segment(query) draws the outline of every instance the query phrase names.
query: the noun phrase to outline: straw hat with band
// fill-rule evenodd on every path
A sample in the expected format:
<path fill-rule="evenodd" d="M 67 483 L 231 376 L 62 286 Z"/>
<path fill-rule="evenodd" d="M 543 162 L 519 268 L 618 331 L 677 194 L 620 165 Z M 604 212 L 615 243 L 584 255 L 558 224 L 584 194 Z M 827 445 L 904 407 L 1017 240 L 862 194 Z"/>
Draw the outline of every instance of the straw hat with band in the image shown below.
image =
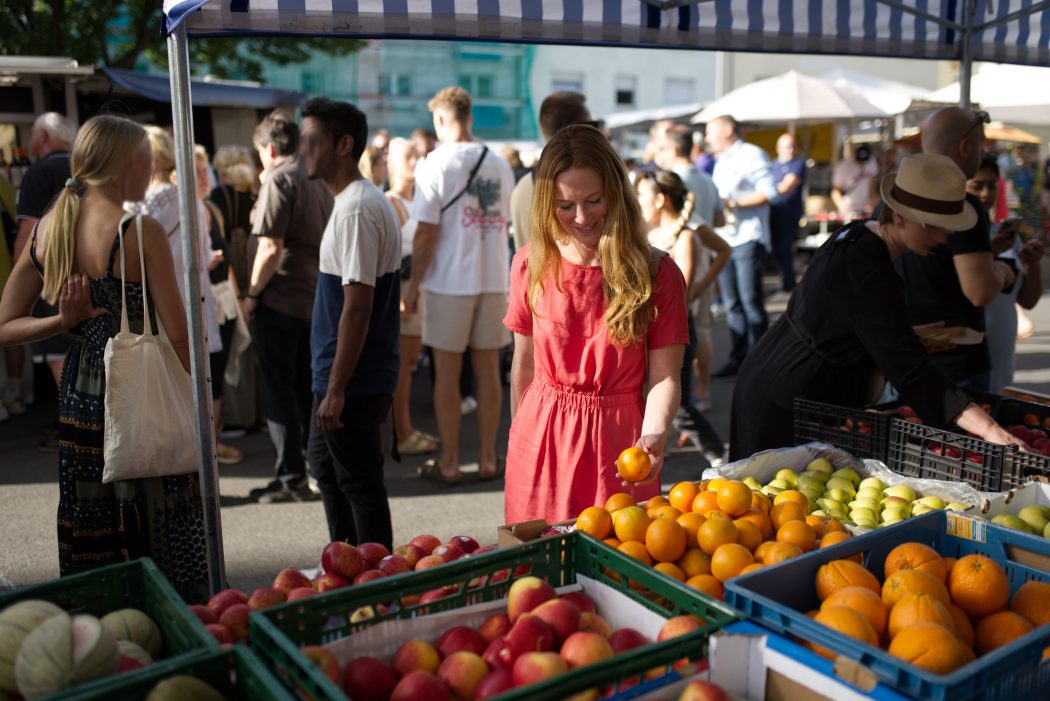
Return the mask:
<path fill-rule="evenodd" d="M 904 218 L 926 226 L 931 226 L 954 232 L 970 230 L 977 222 L 977 212 L 966 199 L 966 177 L 956 163 L 948 157 L 940 154 L 911 154 L 902 159 L 897 170 L 883 177 L 880 184 L 880 193 L 886 205 Z"/>

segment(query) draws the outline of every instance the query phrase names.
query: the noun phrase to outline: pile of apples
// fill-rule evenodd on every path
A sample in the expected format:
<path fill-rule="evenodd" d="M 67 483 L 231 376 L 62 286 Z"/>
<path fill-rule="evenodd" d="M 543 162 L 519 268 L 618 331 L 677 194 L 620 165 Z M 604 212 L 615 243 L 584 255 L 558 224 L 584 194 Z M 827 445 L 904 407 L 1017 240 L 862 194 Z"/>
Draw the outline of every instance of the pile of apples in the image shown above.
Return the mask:
<path fill-rule="evenodd" d="M 323 572 L 312 580 L 297 568 L 285 568 L 279 572 L 271 586 L 258 588 L 248 595 L 237 589 L 225 589 L 213 595 L 206 605 L 190 605 L 190 609 L 220 643 L 225 644 L 247 641 L 249 630 L 249 615 L 252 610 L 261 610 L 287 602 L 307 598 L 326 592 L 366 583 L 374 580 L 429 568 L 496 549 L 494 545 L 482 547 L 473 537 L 458 535 L 443 543 L 435 535 L 417 535 L 409 543 L 396 548 L 392 554 L 382 543 L 366 542 L 356 546 L 340 541 L 330 542 L 322 552 L 321 562 Z M 406 601 L 402 603 L 424 603 L 448 595 L 443 589 L 423 594 L 418 601 Z M 356 612 L 353 622 L 374 612 Z"/>
<path fill-rule="evenodd" d="M 1000 514 L 990 519 L 993 523 L 1022 532 L 1040 536 L 1050 539 L 1050 506 L 1040 504 L 1026 506 L 1018 510 L 1016 514 Z"/>
<path fill-rule="evenodd" d="M 796 490 L 807 496 L 811 514 L 835 519 L 849 525 L 870 528 L 893 525 L 914 516 L 936 510 L 963 511 L 972 505 L 960 502 L 947 502 L 935 495 L 922 496 L 912 487 L 905 483 L 888 486 L 880 479 L 873 477 L 863 479 L 851 468 L 835 470 L 826 458 L 817 458 L 809 463 L 801 474 L 787 468 L 779 470 L 768 484 L 763 486 L 750 476 L 742 480 L 754 489 L 759 489 L 768 496 L 775 497 L 783 491 Z"/>
<path fill-rule="evenodd" d="M 540 578 L 528 576 L 516 579 L 509 589 L 505 611 L 494 612 L 476 629 L 457 624 L 443 632 L 436 640 L 411 639 L 403 643 L 388 661 L 366 656 L 353 659 L 342 670 L 336 657 L 324 647 L 303 648 L 302 652 L 315 661 L 325 674 L 354 701 L 472 701 L 492 698 L 514 688 L 533 684 L 653 642 L 639 631 L 627 627 L 613 631 L 607 621 L 598 613 L 593 601 L 583 592 L 571 592 L 558 596 L 551 584 Z M 658 642 L 687 633 L 705 625 L 699 618 L 685 615 L 668 619 L 657 637 Z M 601 691 L 593 690 L 571 697 L 575 701 L 599 698 Z"/>
<path fill-rule="evenodd" d="M 1039 425 L 1038 417 L 1031 415 L 1026 415 L 1026 424 L 1031 419 L 1030 425 L 1016 425 L 1007 427 L 1007 430 L 1016 437 L 1024 441 L 1030 446 L 1032 450 L 1045 456 L 1050 456 L 1050 438 L 1048 438 L 1047 430 L 1038 427 Z M 1032 429 L 1028 426 L 1036 426 Z"/>

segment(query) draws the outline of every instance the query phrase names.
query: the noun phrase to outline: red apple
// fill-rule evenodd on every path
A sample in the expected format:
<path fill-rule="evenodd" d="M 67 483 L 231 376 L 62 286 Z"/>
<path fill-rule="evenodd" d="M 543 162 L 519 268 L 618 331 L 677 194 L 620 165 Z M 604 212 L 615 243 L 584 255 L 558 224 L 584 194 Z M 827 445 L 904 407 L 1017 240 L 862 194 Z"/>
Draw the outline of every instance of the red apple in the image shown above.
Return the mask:
<path fill-rule="evenodd" d="M 311 587 L 311 582 L 304 574 L 297 569 L 293 568 L 286 568 L 279 572 L 272 586 L 272 588 L 287 595 L 294 589 L 305 587 Z"/>
<path fill-rule="evenodd" d="M 704 681 L 692 681 L 683 689 L 678 701 L 729 701 L 728 695 L 717 685 Z"/>
<path fill-rule="evenodd" d="M 438 679 L 448 687 L 456 699 L 474 699 L 476 690 L 482 680 L 487 676 L 489 671 L 487 666 L 479 655 L 469 651 L 459 651 L 450 655 L 443 660 L 437 672 Z"/>
<path fill-rule="evenodd" d="M 657 640 L 659 642 L 683 635 L 707 625 L 701 619 L 693 615 L 680 615 L 671 618 L 666 621 L 659 632 Z"/>
<path fill-rule="evenodd" d="M 119 659 L 117 673 L 122 673 L 132 671 L 143 668 L 145 665 L 135 658 L 123 655 Z"/>
<path fill-rule="evenodd" d="M 478 630 L 479 634 L 485 639 L 487 643 L 491 643 L 495 639 L 504 635 L 508 632 L 511 626 L 507 613 L 499 612 L 491 615 L 482 623 Z"/>
<path fill-rule="evenodd" d="M 457 560 L 461 558 L 466 554 L 458 545 L 446 543 L 435 548 L 432 554 L 442 557 L 445 562 L 449 562 Z"/>
<path fill-rule="evenodd" d="M 197 604 L 189 605 L 189 610 L 205 625 L 218 623 L 218 617 L 208 606 Z"/>
<path fill-rule="evenodd" d="M 303 587 L 298 587 L 288 592 L 287 601 L 290 602 L 315 596 L 317 592 L 310 586 Z"/>
<path fill-rule="evenodd" d="M 380 560 L 390 554 L 389 548 L 381 544 L 372 542 L 366 542 L 358 545 L 357 548 L 360 555 L 364 560 L 366 569 L 372 569 L 376 568 Z"/>
<path fill-rule="evenodd" d="M 419 560 L 429 554 L 417 545 L 410 544 L 400 546 L 394 550 L 393 554 L 404 558 L 408 563 L 413 570 Z"/>
<path fill-rule="evenodd" d="M 550 625 L 554 634 L 554 647 L 558 648 L 570 636 L 579 630 L 580 618 L 580 611 L 575 605 L 563 599 L 555 598 L 544 602 L 532 610 L 531 614 L 539 617 Z"/>
<path fill-rule="evenodd" d="M 491 641 L 482 655 L 483 660 L 491 670 L 502 668 L 510 669 L 508 663 L 504 662 L 501 652 L 506 646 L 505 636 L 501 636 Z"/>
<path fill-rule="evenodd" d="M 587 612 L 596 613 L 597 609 L 592 599 L 585 593 L 581 591 L 572 591 L 561 595 L 559 598 L 566 600 L 575 605 L 581 613 Z"/>
<path fill-rule="evenodd" d="M 284 603 L 287 599 L 287 595 L 270 587 L 262 587 L 254 590 L 246 603 L 254 610 L 261 610 Z"/>
<path fill-rule="evenodd" d="M 568 671 L 567 663 L 557 653 L 549 652 L 526 652 L 515 660 L 512 670 L 512 677 L 515 687 L 535 683 L 562 674 Z"/>
<path fill-rule="evenodd" d="M 619 654 L 641 646 L 647 645 L 652 642 L 649 638 L 632 628 L 621 628 L 613 632 L 609 639 L 610 645 L 615 653 Z"/>
<path fill-rule="evenodd" d="M 236 640 L 244 640 L 248 638 L 249 632 L 249 615 L 252 610 L 247 604 L 233 604 L 226 609 L 219 618 L 219 623 L 227 627 L 233 634 Z"/>
<path fill-rule="evenodd" d="M 448 542 L 449 544 L 458 546 L 466 555 L 474 552 L 480 548 L 480 544 L 473 537 L 462 535 L 458 535 L 452 537 Z"/>
<path fill-rule="evenodd" d="M 322 552 L 322 567 L 325 573 L 336 574 L 351 582 L 363 569 L 363 558 L 356 547 L 343 541 L 335 541 L 328 544 Z"/>
<path fill-rule="evenodd" d="M 312 585 L 317 592 L 321 593 L 347 587 L 351 585 L 350 581 L 337 574 L 331 573 L 323 573 L 313 580 Z"/>
<path fill-rule="evenodd" d="M 498 668 L 492 670 L 479 684 L 475 690 L 474 701 L 483 701 L 499 695 L 513 688 L 512 671 L 506 668 Z"/>
<path fill-rule="evenodd" d="M 440 663 L 440 658 L 436 649 L 426 641 L 414 639 L 402 644 L 395 654 L 392 661 L 392 668 L 399 677 L 404 677 L 413 671 L 424 671 L 432 673 L 436 673 Z"/>
<path fill-rule="evenodd" d="M 414 545 L 420 548 L 428 555 L 432 553 L 434 549 L 440 545 L 441 541 L 435 535 L 424 534 L 414 537 L 409 544 Z"/>
<path fill-rule="evenodd" d="M 358 585 L 373 581 L 374 580 L 386 577 L 386 574 L 377 569 L 369 569 L 362 572 L 354 578 L 353 585 Z"/>
<path fill-rule="evenodd" d="M 363 621 L 373 619 L 376 615 L 376 610 L 371 606 L 363 606 L 355 609 L 352 613 L 349 619 L 351 624 L 355 624 Z"/>
<path fill-rule="evenodd" d="M 559 653 L 566 661 L 570 669 L 573 669 L 598 662 L 613 656 L 614 652 L 607 639 L 598 633 L 581 631 L 571 634 L 564 642 Z"/>
<path fill-rule="evenodd" d="M 396 674 L 388 666 L 378 659 L 370 657 L 361 657 L 353 660 L 346 667 L 344 674 L 344 688 L 348 697 L 354 701 L 388 701 L 398 681 Z"/>
<path fill-rule="evenodd" d="M 382 572 L 388 576 L 392 576 L 411 572 L 412 568 L 404 557 L 397 555 L 388 555 L 380 560 L 377 568 Z"/>
<path fill-rule="evenodd" d="M 213 624 L 207 624 L 205 627 L 219 643 L 227 643 L 232 644 L 236 642 L 234 635 L 227 626 L 217 623 Z"/>
<path fill-rule="evenodd" d="M 510 622 L 514 623 L 521 615 L 530 611 L 542 603 L 556 597 L 556 593 L 552 585 L 542 579 L 532 576 L 526 576 L 514 581 L 508 592 L 507 599 L 507 611 Z"/>
<path fill-rule="evenodd" d="M 415 571 L 420 571 L 445 564 L 446 561 L 441 556 L 432 554 L 425 556 L 418 560 L 415 567 Z"/>
<path fill-rule="evenodd" d="M 481 547 L 473 552 L 472 554 L 476 556 L 497 550 L 498 546 L 494 544 Z"/>
<path fill-rule="evenodd" d="M 316 645 L 314 646 L 307 646 L 300 648 L 300 653 L 319 667 L 324 674 L 338 687 L 342 686 L 341 671 L 339 663 L 337 659 L 333 653 L 323 646 Z"/>
<path fill-rule="evenodd" d="M 483 654 L 487 646 L 485 639 L 477 631 L 465 626 L 456 626 L 447 630 L 437 639 L 435 646 L 443 659 L 461 651 L 471 652 L 479 656 Z"/>
<path fill-rule="evenodd" d="M 416 671 L 402 678 L 393 691 L 389 701 L 451 701 L 451 697 L 447 689 L 434 674 L 422 671 Z"/>
<path fill-rule="evenodd" d="M 505 637 L 505 646 L 499 653 L 505 665 L 510 666 L 518 657 L 527 652 L 539 652 L 552 650 L 553 644 L 553 631 L 547 623 L 538 617 L 530 614 L 525 614 L 516 621 Z"/>
<path fill-rule="evenodd" d="M 596 632 L 606 637 L 611 636 L 612 632 L 610 624 L 601 616 L 595 613 L 584 612 L 580 614 L 580 623 L 579 630 Z"/>
<path fill-rule="evenodd" d="M 422 604 L 428 603 L 447 597 L 451 592 L 445 587 L 440 587 L 435 589 L 429 590 L 423 593 L 420 597 L 419 603 Z"/>
<path fill-rule="evenodd" d="M 216 617 L 220 617 L 225 610 L 230 606 L 234 604 L 242 604 L 247 603 L 247 596 L 241 591 L 234 589 L 226 589 L 218 592 L 210 598 L 207 606 Z"/>

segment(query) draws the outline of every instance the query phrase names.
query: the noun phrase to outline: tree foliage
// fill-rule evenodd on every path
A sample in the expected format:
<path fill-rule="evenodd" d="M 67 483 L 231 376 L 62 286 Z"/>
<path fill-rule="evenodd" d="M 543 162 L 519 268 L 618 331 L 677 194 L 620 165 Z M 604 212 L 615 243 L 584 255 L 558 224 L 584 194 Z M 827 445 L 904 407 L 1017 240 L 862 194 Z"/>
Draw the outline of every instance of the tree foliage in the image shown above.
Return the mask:
<path fill-rule="evenodd" d="M 167 64 L 166 43 L 161 31 L 162 13 L 160 0 L 1 0 L 0 5 L 0 55 L 70 56 L 83 65 L 102 65 L 119 68 L 133 68 L 143 55 L 161 67 Z M 286 65 L 305 61 L 315 52 L 336 56 L 348 55 L 363 46 L 362 41 L 327 38 L 239 38 L 235 39 L 195 39 L 190 41 L 191 66 L 196 73 L 209 73 L 225 78 L 262 80 L 265 62 Z"/>

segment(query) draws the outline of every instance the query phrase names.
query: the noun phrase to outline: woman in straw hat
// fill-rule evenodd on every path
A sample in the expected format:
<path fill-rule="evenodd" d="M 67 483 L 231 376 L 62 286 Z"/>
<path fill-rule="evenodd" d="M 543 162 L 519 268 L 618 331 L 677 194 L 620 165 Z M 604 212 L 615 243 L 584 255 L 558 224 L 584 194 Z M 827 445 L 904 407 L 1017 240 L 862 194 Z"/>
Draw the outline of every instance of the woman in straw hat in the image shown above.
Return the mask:
<path fill-rule="evenodd" d="M 735 388 L 730 430 L 730 460 L 744 458 L 760 450 L 793 445 L 793 404 L 797 397 L 848 407 L 864 407 L 880 397 L 885 381 L 889 381 L 926 424 L 942 428 L 955 424 L 989 442 L 1020 444 L 929 361 L 925 347 L 908 322 L 903 285 L 891 262 L 906 250 L 925 256 L 952 233 L 971 228 L 977 213 L 965 199 L 966 177 L 950 158 L 935 154 L 915 154 L 903 158 L 897 171 L 884 176 L 879 186 L 884 205 L 877 219 L 851 222 L 819 248 L 783 315 L 764 336 L 741 368 Z"/>

